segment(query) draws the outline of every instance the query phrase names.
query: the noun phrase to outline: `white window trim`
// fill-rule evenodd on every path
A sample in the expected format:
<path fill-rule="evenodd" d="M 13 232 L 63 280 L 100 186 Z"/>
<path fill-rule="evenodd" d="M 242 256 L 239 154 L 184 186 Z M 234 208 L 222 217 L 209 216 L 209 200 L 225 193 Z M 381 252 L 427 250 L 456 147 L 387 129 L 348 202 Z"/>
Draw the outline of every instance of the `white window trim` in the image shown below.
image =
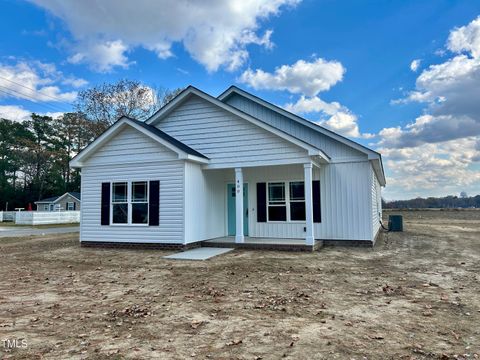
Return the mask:
<path fill-rule="evenodd" d="M 150 192 L 150 184 L 149 180 L 116 180 L 110 182 L 110 209 L 109 220 L 110 226 L 120 227 L 124 226 L 133 227 L 144 227 L 149 226 L 149 212 L 150 208 L 149 204 Z M 145 182 L 147 185 L 147 202 L 134 202 L 137 203 L 147 203 L 147 223 L 143 224 L 137 223 L 132 223 L 132 182 Z M 126 202 L 121 202 L 113 203 L 113 183 L 126 183 L 127 185 L 127 215 L 127 223 L 113 223 L 113 204 L 123 204 Z"/>
<path fill-rule="evenodd" d="M 267 214 L 267 223 L 278 224 L 294 223 L 305 224 L 307 220 L 291 220 L 291 216 L 290 203 L 291 203 L 290 196 L 290 182 L 303 182 L 305 187 L 305 181 L 302 179 L 299 180 L 282 180 L 268 181 L 267 184 L 267 190 L 266 188 L 267 194 L 266 198 Z M 269 200 L 270 195 L 269 190 L 269 183 L 284 183 L 285 189 L 285 205 L 281 204 L 275 205 L 277 204 L 270 205 Z M 286 221 L 282 221 L 272 220 L 269 219 L 269 213 L 268 208 L 271 206 L 286 206 Z M 301 202 L 301 200 L 294 200 L 291 202 Z M 302 201 L 306 204 L 306 200 Z"/>
<path fill-rule="evenodd" d="M 68 211 L 72 211 L 76 210 L 74 208 L 74 202 L 67 202 L 66 210 Z M 71 208 L 70 210 L 70 205 L 72 205 Z"/>
<path fill-rule="evenodd" d="M 49 211 L 50 206 L 48 205 L 50 204 L 45 204 L 44 206 L 44 210 L 42 211 Z"/>

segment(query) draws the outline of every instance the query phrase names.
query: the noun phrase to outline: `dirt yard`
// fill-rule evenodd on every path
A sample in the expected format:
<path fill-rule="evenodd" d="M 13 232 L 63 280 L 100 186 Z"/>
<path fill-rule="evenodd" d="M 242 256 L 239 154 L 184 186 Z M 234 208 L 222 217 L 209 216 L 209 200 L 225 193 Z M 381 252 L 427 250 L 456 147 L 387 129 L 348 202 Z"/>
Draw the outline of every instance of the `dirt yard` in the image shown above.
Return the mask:
<path fill-rule="evenodd" d="M 473 359 L 480 356 L 480 211 L 416 211 L 404 213 L 406 232 L 385 234 L 374 249 L 354 248 L 324 248 L 314 253 L 236 251 L 204 262 L 168 261 L 161 257 L 171 252 L 87 249 L 79 247 L 77 234 L 0 240 L 0 341 L 16 340 L 18 348 L 8 351 L 0 343 L 0 358 L 71 358 L 120 359 L 124 358 L 277 359 L 282 357 L 296 359 Z"/>

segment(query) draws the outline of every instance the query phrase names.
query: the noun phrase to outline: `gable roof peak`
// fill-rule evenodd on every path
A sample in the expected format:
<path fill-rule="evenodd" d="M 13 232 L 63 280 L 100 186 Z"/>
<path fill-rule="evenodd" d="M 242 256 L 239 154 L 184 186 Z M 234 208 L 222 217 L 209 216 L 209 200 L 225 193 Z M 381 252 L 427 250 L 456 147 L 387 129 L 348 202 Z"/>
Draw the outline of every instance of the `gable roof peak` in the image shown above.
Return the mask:
<path fill-rule="evenodd" d="M 369 160 L 373 160 L 379 163 L 378 170 L 379 179 L 383 186 L 386 183 L 381 154 L 361 144 L 346 137 L 310 121 L 304 118 L 286 110 L 234 85 L 233 84 L 217 97 L 218 100 L 226 103 L 227 99 L 236 94 L 256 103 L 270 110 L 302 125 L 316 132 L 320 133 L 359 151 L 367 155 Z"/>
<path fill-rule="evenodd" d="M 85 148 L 70 161 L 70 167 L 79 168 L 83 166 L 83 160 L 88 158 L 89 154 L 93 154 L 97 148 L 101 147 L 106 143 L 126 126 L 130 126 L 177 153 L 180 158 L 191 159 L 189 160 L 205 163 L 209 161 L 208 157 L 195 150 L 164 132 L 159 129 L 144 122 L 124 116 L 122 116 L 102 134 Z"/>

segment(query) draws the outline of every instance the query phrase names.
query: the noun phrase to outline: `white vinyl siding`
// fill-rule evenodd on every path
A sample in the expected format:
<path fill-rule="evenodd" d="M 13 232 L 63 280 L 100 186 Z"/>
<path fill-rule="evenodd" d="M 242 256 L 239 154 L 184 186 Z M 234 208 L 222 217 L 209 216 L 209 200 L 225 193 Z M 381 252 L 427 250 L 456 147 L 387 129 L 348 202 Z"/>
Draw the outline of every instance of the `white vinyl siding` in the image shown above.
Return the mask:
<path fill-rule="evenodd" d="M 81 241 L 124 242 L 153 243 L 157 242 L 166 243 L 184 243 L 184 172 L 185 166 L 183 160 L 171 160 L 177 158 L 175 153 L 163 146 L 153 141 L 147 136 L 131 128 L 127 128 L 107 143 L 97 152 L 87 160 L 85 165 L 82 169 L 82 202 L 80 236 Z M 105 182 L 130 182 L 139 181 L 160 180 L 160 191 L 159 226 L 101 225 L 101 184 Z M 118 154 L 121 143 L 129 145 Z M 150 154 L 142 154 L 146 148 L 150 149 Z M 129 163 L 133 158 L 137 158 L 137 162 Z M 108 158 L 112 164 L 106 164 Z M 128 160 L 125 164 L 124 159 Z"/>
<path fill-rule="evenodd" d="M 187 243 L 219 237 L 226 235 L 226 200 L 223 179 L 223 170 L 202 170 L 199 164 L 189 162 L 185 162 L 185 242 Z"/>
<path fill-rule="evenodd" d="M 183 188 L 184 162 L 179 160 L 170 162 L 140 163 L 133 165 L 124 165 L 120 164 L 97 167 L 82 167 L 82 199 L 81 222 L 81 241 L 89 241 L 142 242 L 183 243 Z M 160 180 L 160 226 L 100 225 L 101 200 L 101 183 L 106 182 L 135 181 L 139 179 Z"/>
<path fill-rule="evenodd" d="M 371 174 L 371 190 L 372 212 L 372 235 L 374 240 L 381 226 L 380 222 L 382 214 L 381 191 L 381 187 L 378 181 L 372 167 Z"/>
<path fill-rule="evenodd" d="M 94 155 L 85 161 L 88 166 L 95 165 L 99 165 L 125 163 L 129 163 L 157 161 L 165 161 L 174 160 L 178 158 L 177 154 L 164 147 L 154 140 L 137 130 L 127 125 L 126 128 L 122 130 L 113 138 L 102 147 L 96 151 Z M 158 151 L 163 148 L 166 151 Z"/>
<path fill-rule="evenodd" d="M 176 108 L 173 112 L 156 124 L 158 128 L 210 158 L 209 168 L 222 168 L 240 166 L 251 166 L 260 165 L 270 162 L 284 162 L 282 163 L 305 161 L 307 157 L 307 151 L 273 134 L 198 97 L 191 97 Z"/>
<path fill-rule="evenodd" d="M 234 94 L 227 99 L 226 103 L 246 113 L 271 125 L 322 150 L 331 157 L 333 162 L 340 161 L 346 161 L 367 159 L 366 155 L 344 144 L 305 126 L 263 106 L 240 95 Z"/>
<path fill-rule="evenodd" d="M 347 240 L 372 240 L 372 231 L 371 198 L 369 172 L 371 168 L 368 161 L 363 162 L 332 164 L 324 165 L 319 168 L 313 167 L 313 180 L 320 180 L 321 204 L 321 213 L 322 223 L 314 223 L 314 235 L 316 239 Z M 306 234 L 304 229 L 306 225 L 305 221 L 285 222 L 257 222 L 256 205 L 256 182 L 295 181 L 302 180 L 304 175 L 303 165 L 289 165 L 287 166 L 273 166 L 257 168 L 249 168 L 243 169 L 244 182 L 249 184 L 249 236 L 254 237 L 305 239 Z M 234 182 L 234 171 L 225 171 L 224 187 L 226 190 L 226 184 Z"/>

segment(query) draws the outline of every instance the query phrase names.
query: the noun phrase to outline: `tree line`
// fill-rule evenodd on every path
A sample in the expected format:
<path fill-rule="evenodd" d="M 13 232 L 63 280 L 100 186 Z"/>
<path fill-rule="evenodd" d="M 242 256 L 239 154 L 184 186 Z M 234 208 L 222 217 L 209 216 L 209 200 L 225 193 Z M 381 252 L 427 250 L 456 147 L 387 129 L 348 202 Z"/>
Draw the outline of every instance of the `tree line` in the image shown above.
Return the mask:
<path fill-rule="evenodd" d="M 0 210 L 17 208 L 28 208 L 29 204 L 34 208 L 34 202 L 47 197 L 61 195 L 68 191 L 80 191 L 80 172 L 69 167 L 70 160 L 118 119 L 123 116 L 144 120 L 150 116 L 176 95 L 182 89 L 168 90 L 161 88 L 155 89 L 148 87 L 137 81 L 121 80 L 115 83 L 102 84 L 80 92 L 74 107 L 74 111 L 55 118 L 40 115 L 33 113 L 29 120 L 21 122 L 0 118 Z"/>
<path fill-rule="evenodd" d="M 399 200 L 384 202 L 386 201 L 382 200 L 383 204 L 383 208 L 388 209 L 396 209 L 419 208 L 480 208 L 480 195 L 473 196 L 469 197 L 464 194 L 459 197 L 450 195 L 445 197 L 438 197 L 418 198 L 407 200 Z"/>

